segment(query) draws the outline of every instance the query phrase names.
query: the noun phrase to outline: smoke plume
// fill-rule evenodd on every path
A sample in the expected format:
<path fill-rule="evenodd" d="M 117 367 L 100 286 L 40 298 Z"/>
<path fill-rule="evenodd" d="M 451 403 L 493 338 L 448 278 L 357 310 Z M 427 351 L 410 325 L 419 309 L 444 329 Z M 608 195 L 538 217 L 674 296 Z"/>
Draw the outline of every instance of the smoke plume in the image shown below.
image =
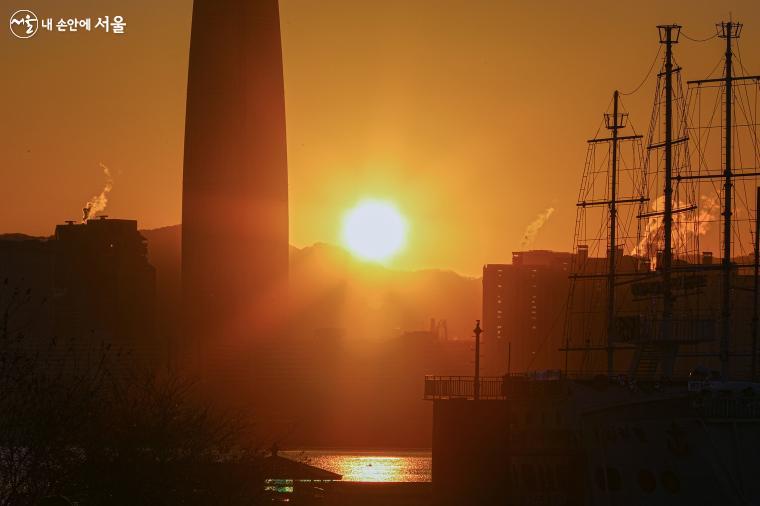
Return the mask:
<path fill-rule="evenodd" d="M 539 213 L 534 221 L 529 224 L 526 228 L 520 245 L 520 248 L 524 250 L 531 246 L 535 240 L 539 231 L 543 227 L 555 210 L 552 206 Z"/>
<path fill-rule="evenodd" d="M 100 194 L 92 197 L 85 205 L 83 209 L 83 215 L 82 222 L 84 223 L 88 221 L 88 219 L 95 217 L 97 213 L 104 211 L 108 202 L 108 195 L 113 187 L 113 180 L 109 168 L 102 163 L 98 164 L 103 170 L 103 172 L 106 177 L 106 183 Z"/>
<path fill-rule="evenodd" d="M 692 211 L 684 213 L 673 213 L 671 241 L 674 256 L 684 255 L 692 248 L 689 243 L 698 237 L 705 236 L 708 232 L 711 224 L 717 220 L 720 207 L 718 198 L 702 195 L 697 210 L 696 221 Z M 649 217 L 643 231 L 643 238 L 630 254 L 648 258 L 655 267 L 657 252 L 664 248 L 664 220 L 662 214 Z M 664 210 L 665 198 L 661 195 L 651 205 L 652 211 L 660 213 Z M 673 208 L 686 208 L 685 202 L 674 202 Z"/>

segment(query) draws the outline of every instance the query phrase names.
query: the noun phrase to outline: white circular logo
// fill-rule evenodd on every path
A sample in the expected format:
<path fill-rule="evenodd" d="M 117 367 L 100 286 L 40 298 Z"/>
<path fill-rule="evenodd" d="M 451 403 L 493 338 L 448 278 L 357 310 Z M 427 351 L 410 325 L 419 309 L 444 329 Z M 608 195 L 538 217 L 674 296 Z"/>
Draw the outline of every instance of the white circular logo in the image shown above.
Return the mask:
<path fill-rule="evenodd" d="M 19 10 L 11 15 L 10 22 L 10 30 L 15 37 L 24 39 L 29 38 L 35 35 L 38 29 L 38 18 L 32 11 L 26 10 Z"/>

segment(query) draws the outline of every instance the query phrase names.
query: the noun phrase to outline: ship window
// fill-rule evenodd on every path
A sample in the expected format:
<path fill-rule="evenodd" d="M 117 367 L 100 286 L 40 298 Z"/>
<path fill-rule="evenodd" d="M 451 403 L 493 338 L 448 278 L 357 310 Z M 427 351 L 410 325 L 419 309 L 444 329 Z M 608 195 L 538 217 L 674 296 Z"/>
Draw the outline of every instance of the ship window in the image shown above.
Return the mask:
<path fill-rule="evenodd" d="M 552 474 L 550 466 L 547 463 L 542 466 L 542 472 L 544 483 L 544 487 L 547 489 L 553 489 L 554 487 L 552 478 Z"/>
<path fill-rule="evenodd" d="M 605 475 L 604 471 L 601 467 L 597 467 L 595 471 L 595 481 L 597 485 L 597 487 L 601 490 L 606 490 Z"/>
<path fill-rule="evenodd" d="M 536 487 L 536 478 L 535 471 L 532 465 L 528 464 L 523 464 L 522 471 L 523 478 L 526 490 L 534 490 Z"/>
<path fill-rule="evenodd" d="M 621 481 L 621 477 L 619 472 L 616 468 L 608 467 L 607 470 L 607 480 L 610 491 L 619 491 L 622 485 Z"/>
<path fill-rule="evenodd" d="M 546 473 L 545 467 L 542 463 L 537 466 L 537 479 L 540 490 L 545 490 L 548 486 L 547 478 Z"/>
<path fill-rule="evenodd" d="M 566 490 L 569 486 L 570 479 L 569 474 L 568 476 L 569 471 L 568 467 L 563 464 L 555 464 L 555 471 L 557 479 L 557 487 L 562 490 Z"/>
<path fill-rule="evenodd" d="M 640 443 L 646 443 L 647 441 L 646 432 L 645 434 L 644 430 L 640 427 L 637 426 L 633 428 L 633 433 Z"/>
<path fill-rule="evenodd" d="M 680 490 L 680 482 L 676 474 L 671 471 L 665 471 L 662 475 L 662 484 L 664 489 L 668 492 L 672 494 L 677 494 Z"/>
<path fill-rule="evenodd" d="M 619 491 L 622 486 L 621 477 L 619 471 L 615 468 L 607 466 L 605 474 L 605 469 L 601 467 L 597 467 L 595 474 L 595 480 L 599 489 L 603 490 L 607 489 L 612 492 Z"/>
<path fill-rule="evenodd" d="M 640 471 L 638 477 L 638 482 L 640 487 L 643 491 L 647 493 L 651 493 L 655 490 L 656 486 L 656 479 L 653 473 L 650 470 L 644 469 Z"/>

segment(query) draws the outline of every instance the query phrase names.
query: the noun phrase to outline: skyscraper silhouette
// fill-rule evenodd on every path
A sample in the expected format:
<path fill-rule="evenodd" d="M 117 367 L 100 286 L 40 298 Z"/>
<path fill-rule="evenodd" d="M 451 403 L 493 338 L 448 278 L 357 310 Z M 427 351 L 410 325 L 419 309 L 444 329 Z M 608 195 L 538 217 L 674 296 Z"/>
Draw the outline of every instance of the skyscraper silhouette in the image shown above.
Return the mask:
<path fill-rule="evenodd" d="M 287 165 L 283 77 L 278 0 L 194 0 L 187 95 L 182 216 L 182 280 L 187 348 L 195 350 L 204 375 L 239 375 L 254 342 L 277 333 L 283 326 L 288 263 Z"/>

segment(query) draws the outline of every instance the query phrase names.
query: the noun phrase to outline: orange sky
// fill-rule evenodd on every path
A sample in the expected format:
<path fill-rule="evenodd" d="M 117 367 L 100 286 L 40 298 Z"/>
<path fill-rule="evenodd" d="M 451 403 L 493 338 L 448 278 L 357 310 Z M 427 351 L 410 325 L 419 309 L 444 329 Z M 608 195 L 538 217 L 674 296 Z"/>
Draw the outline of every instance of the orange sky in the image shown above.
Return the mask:
<path fill-rule="evenodd" d="M 585 140 L 594 134 L 613 89 L 631 90 L 640 82 L 657 50 L 656 23 L 680 22 L 692 38 L 711 36 L 714 23 L 729 14 L 746 25 L 740 44 L 744 65 L 760 74 L 760 4 L 756 1 L 695 1 L 592 2 L 476 0 L 281 0 L 290 173 L 291 243 L 301 247 L 318 241 L 339 243 L 341 214 L 363 196 L 392 199 L 407 216 L 412 228 L 407 250 L 391 264 L 399 268 L 439 267 L 477 276 L 483 263 L 508 261 L 512 250 L 519 248 L 525 227 L 549 206 L 556 210 L 531 247 L 569 250 L 571 246 L 577 192 L 585 154 Z M 100 162 L 115 174 L 107 215 L 138 219 L 146 229 L 180 221 L 183 129 L 191 5 L 190 0 L 61 0 L 6 2 L 0 13 L 5 21 L 14 10 L 28 7 L 42 17 L 125 16 L 127 34 L 41 32 L 29 40 L 14 39 L 6 27 L 0 38 L 0 60 L 3 64 L 0 94 L 3 116 L 0 126 L 0 231 L 48 234 L 62 220 L 80 218 L 82 205 L 105 185 Z M 682 40 L 675 52 L 689 79 L 704 78 L 721 56 L 720 40 L 700 44 Z M 636 96 L 624 98 L 640 131 L 647 123 L 654 85 L 651 80 Z"/>

